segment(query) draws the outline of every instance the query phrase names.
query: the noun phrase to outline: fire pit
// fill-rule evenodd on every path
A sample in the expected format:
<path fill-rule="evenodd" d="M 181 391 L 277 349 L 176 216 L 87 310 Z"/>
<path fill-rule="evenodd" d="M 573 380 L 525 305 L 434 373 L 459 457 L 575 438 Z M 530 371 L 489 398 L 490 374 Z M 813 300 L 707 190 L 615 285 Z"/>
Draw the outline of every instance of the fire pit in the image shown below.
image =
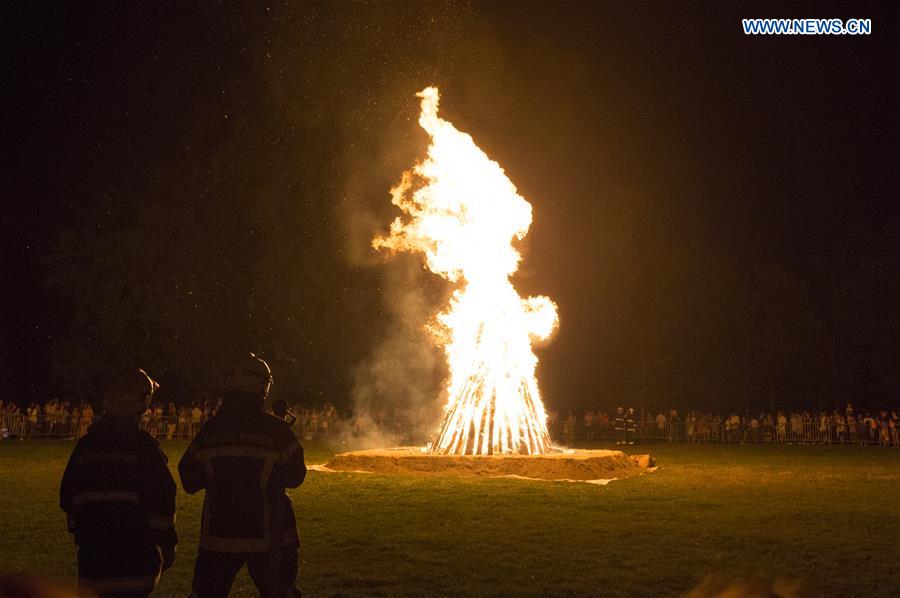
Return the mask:
<path fill-rule="evenodd" d="M 338 454 L 318 470 L 326 471 L 361 472 L 387 474 L 419 474 L 470 477 L 476 476 L 491 477 L 518 477 L 544 480 L 602 482 L 638 475 L 654 467 L 654 463 L 650 455 L 627 455 L 621 451 L 607 450 L 584 450 L 551 452 L 540 455 L 445 455 L 429 453 L 418 447 L 403 447 L 399 448 L 358 451 Z"/>

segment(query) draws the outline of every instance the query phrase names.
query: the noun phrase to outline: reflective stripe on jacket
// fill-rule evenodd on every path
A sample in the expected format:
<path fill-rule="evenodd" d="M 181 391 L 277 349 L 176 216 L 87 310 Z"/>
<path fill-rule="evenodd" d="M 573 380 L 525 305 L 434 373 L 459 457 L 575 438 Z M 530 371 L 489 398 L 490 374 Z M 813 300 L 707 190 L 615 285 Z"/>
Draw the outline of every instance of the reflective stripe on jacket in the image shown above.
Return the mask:
<path fill-rule="evenodd" d="M 203 426 L 178 465 L 183 487 L 189 494 L 205 489 L 201 529 L 200 546 L 210 551 L 234 553 L 255 553 L 267 551 L 274 547 L 298 542 L 294 513 L 285 489 L 300 486 L 306 475 L 302 446 L 284 420 L 260 411 L 233 413 L 224 410 Z"/>

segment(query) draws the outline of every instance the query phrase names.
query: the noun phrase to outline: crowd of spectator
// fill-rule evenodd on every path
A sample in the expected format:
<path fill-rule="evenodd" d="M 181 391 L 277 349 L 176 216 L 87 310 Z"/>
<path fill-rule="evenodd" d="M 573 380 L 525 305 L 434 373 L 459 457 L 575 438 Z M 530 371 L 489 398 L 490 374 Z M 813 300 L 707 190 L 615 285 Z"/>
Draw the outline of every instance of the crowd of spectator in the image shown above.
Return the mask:
<path fill-rule="evenodd" d="M 24 411 L 14 403 L 0 401 L 0 429 L 4 437 L 16 437 L 21 439 L 42 436 L 81 438 L 95 419 L 95 413 L 91 403 L 72 403 L 68 401 L 51 400 L 41 405 L 34 403 L 28 405 Z M 210 400 L 176 408 L 174 403 L 163 404 L 155 403 L 149 406 L 141 416 L 140 426 L 159 439 L 190 438 L 199 430 L 200 425 L 214 413 L 213 405 Z"/>
<path fill-rule="evenodd" d="M 297 409 L 294 411 L 297 419 L 293 426 L 299 437 L 306 440 L 321 439 L 327 440 L 334 437 L 344 425 L 344 421 L 335 407 L 330 403 L 325 403 L 322 407 Z"/>
<path fill-rule="evenodd" d="M 95 418 L 91 404 L 52 400 L 43 405 L 29 404 L 23 412 L 17 404 L 0 402 L 0 432 L 4 438 L 61 437 L 77 439 L 84 435 Z M 411 428 L 409 411 L 402 409 L 395 410 L 377 409 L 369 415 L 358 414 L 347 417 L 342 416 L 334 405 L 327 403 L 314 407 L 293 406 L 289 420 L 296 434 L 304 440 L 330 440 L 342 435 L 364 436 L 376 430 L 402 432 Z M 203 400 L 180 406 L 170 403 L 153 402 L 140 416 L 140 427 L 158 439 L 189 439 L 194 437 L 204 423 L 216 413 L 218 404 L 216 400 Z"/>
<path fill-rule="evenodd" d="M 900 423 L 897 410 L 882 409 L 876 412 L 856 412 L 849 403 L 844 410 L 822 411 L 818 412 L 807 410 L 752 414 L 748 411 L 741 415 L 737 413 L 719 414 L 702 411 L 690 411 L 683 417 L 674 409 L 656 413 L 646 412 L 635 420 L 636 438 L 644 440 L 663 440 L 696 443 L 723 442 L 748 443 L 768 442 L 772 443 L 867 444 L 900 447 Z M 548 413 L 548 426 L 554 438 L 564 442 L 579 441 L 608 441 L 614 437 L 615 415 L 603 411 L 588 410 L 580 419 L 571 411 L 562 420 L 556 410 Z"/>
<path fill-rule="evenodd" d="M 41 405 L 32 402 L 23 411 L 16 403 L 0 401 L 0 431 L 6 436 L 12 434 L 21 438 L 25 438 L 37 435 L 60 436 L 79 438 L 86 433 L 94 418 L 94 408 L 88 403 L 73 403 L 66 401 L 51 400 Z"/>
<path fill-rule="evenodd" d="M 389 434 L 408 439 L 416 428 L 413 411 L 404 408 L 388 409 L 382 407 L 365 411 L 359 410 L 342 416 L 332 403 L 325 403 L 323 406 L 309 409 L 298 406 L 294 412 L 298 418 L 294 429 L 301 438 L 306 440 L 360 437 L 367 437 L 373 434 Z"/>
<path fill-rule="evenodd" d="M 900 447 L 900 424 L 897 411 L 856 412 L 851 404 L 843 410 L 825 411 L 778 411 L 774 413 L 715 414 L 703 411 L 690 411 L 682 417 L 676 409 L 633 416 L 634 438 L 641 441 L 764 443 L 872 444 Z M 413 413 L 405 409 L 376 409 L 370 412 L 342 415 L 334 405 L 327 403 L 316 407 L 295 406 L 291 413 L 292 428 L 302 440 L 330 440 L 340 437 L 362 437 L 374 432 L 388 432 L 406 438 L 415 429 Z M 96 417 L 91 404 L 52 400 L 40 405 L 32 403 L 23 410 L 14 403 L 0 401 L 0 431 L 3 437 L 26 438 L 41 436 L 81 438 Z M 216 413 L 217 401 L 203 400 L 180 406 L 153 402 L 141 416 L 140 426 L 158 439 L 189 439 L 195 435 L 205 421 Z M 548 414 L 548 427 L 554 441 L 565 443 L 580 441 L 608 442 L 615 437 L 615 413 L 591 409 L 579 417 L 570 410 L 565 418 L 551 410 Z"/>

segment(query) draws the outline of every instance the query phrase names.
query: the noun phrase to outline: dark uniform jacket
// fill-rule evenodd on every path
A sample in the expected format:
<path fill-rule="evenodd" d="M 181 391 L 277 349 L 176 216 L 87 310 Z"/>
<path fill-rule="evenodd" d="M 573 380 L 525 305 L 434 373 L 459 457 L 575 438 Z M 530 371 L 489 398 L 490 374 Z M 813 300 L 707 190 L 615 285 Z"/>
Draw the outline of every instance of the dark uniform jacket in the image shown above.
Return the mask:
<path fill-rule="evenodd" d="M 200 547 L 211 551 L 231 553 L 257 553 L 298 542 L 294 512 L 284 488 L 295 488 L 303 482 L 306 474 L 302 446 L 284 420 L 258 410 L 229 412 L 223 407 L 223 411 L 203 426 L 178 465 L 184 490 L 190 494 L 206 489 L 202 515 Z"/>
<path fill-rule="evenodd" d="M 617 412 L 614 419 L 614 430 L 625 430 L 625 416 L 622 412 Z"/>
<path fill-rule="evenodd" d="M 105 418 L 91 426 L 88 432 L 75 446 L 63 476 L 60 491 L 60 505 L 67 515 L 69 527 L 78 546 L 79 576 L 81 582 L 102 593 L 152 590 L 158 581 L 161 561 L 160 549 L 171 550 L 178 541 L 174 525 L 176 484 L 167 467 L 167 459 L 156 440 L 140 429 L 135 421 L 117 418 Z"/>
<path fill-rule="evenodd" d="M 637 431 L 636 418 L 634 413 L 628 412 L 625 417 L 625 422 L 627 431 L 632 432 Z"/>

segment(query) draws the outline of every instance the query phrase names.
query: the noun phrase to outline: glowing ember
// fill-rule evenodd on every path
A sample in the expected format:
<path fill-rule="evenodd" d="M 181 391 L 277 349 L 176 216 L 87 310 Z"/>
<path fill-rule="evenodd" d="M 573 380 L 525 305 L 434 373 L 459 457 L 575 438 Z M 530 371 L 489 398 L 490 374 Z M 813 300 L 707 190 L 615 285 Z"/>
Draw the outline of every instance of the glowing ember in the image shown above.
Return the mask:
<path fill-rule="evenodd" d="M 558 325 L 556 306 L 547 296 L 520 298 L 509 279 L 517 269 L 521 256 L 511 243 L 525 237 L 531 222 L 531 205 L 520 195 L 501 167 L 476 146 L 472 138 L 438 116 L 438 89 L 430 86 L 417 95 L 422 99 L 419 123 L 431 137 L 427 159 L 404 174 L 399 184 L 391 190 L 392 200 L 407 216 L 394 219 L 389 236 L 375 238 L 373 247 L 424 253 L 428 269 L 458 285 L 446 309 L 438 314 L 430 330 L 447 355 L 450 374 L 447 384 L 448 401 L 440 431 L 430 447 L 432 452 L 447 454 L 544 453 L 549 446 L 546 418 L 535 375 L 537 359 L 532 350 L 532 341 L 546 339 Z"/>

